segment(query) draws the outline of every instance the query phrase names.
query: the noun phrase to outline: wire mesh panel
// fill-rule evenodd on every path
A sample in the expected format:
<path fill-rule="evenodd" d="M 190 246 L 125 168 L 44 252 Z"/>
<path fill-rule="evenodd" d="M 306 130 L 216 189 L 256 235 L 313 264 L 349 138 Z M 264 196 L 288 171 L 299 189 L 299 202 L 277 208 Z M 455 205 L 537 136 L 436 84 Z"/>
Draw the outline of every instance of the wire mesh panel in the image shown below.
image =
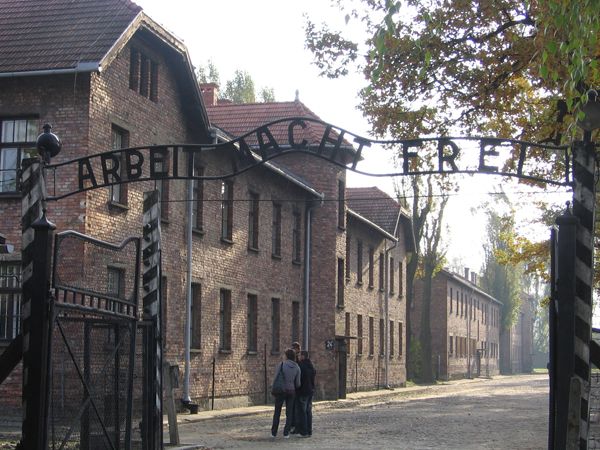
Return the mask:
<path fill-rule="evenodd" d="M 53 285 L 50 379 L 49 440 L 50 448 L 77 448 L 85 450 L 106 449 L 131 449 L 132 433 L 131 421 L 134 392 L 133 385 L 138 309 L 139 239 L 131 238 L 116 246 L 73 232 L 64 232 L 56 237 Z"/>
<path fill-rule="evenodd" d="M 589 403 L 590 401 L 589 422 L 588 449 L 600 449 L 600 370 L 593 368 L 591 377 Z"/>

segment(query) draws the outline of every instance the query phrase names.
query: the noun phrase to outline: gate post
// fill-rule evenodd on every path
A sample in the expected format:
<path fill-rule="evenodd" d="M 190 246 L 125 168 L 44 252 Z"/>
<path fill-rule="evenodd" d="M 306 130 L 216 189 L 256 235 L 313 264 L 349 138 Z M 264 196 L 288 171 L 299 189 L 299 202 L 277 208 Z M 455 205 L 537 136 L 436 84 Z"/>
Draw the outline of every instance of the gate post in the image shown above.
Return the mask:
<path fill-rule="evenodd" d="M 550 333 L 552 353 L 550 363 L 551 398 L 554 402 L 550 406 L 551 413 L 549 427 L 552 440 L 550 448 L 555 449 L 573 448 L 578 439 L 579 430 L 575 433 L 568 423 L 570 403 L 570 388 L 574 370 L 574 353 L 575 313 L 574 309 L 575 293 L 575 276 L 574 271 L 576 238 L 578 219 L 568 211 L 555 220 L 558 226 L 556 255 L 556 288 L 553 292 L 551 306 L 557 314 L 550 314 L 551 320 L 550 327 L 556 326 Z"/>
<path fill-rule="evenodd" d="M 36 158 L 24 160 L 22 164 L 23 170 L 21 177 L 22 203 L 22 321 L 23 351 L 23 376 L 22 395 L 23 413 L 22 436 L 19 448 L 27 450 L 47 449 L 48 398 L 49 394 L 48 384 L 49 350 L 50 343 L 49 332 L 49 319 L 48 296 L 50 285 L 51 248 L 54 225 L 46 219 L 44 206 L 45 192 L 42 163 Z"/>
<path fill-rule="evenodd" d="M 584 131 L 584 141 L 574 143 L 573 147 L 574 163 L 573 170 L 574 174 L 573 215 L 579 219 L 577 227 L 576 258 L 574 266 L 575 278 L 575 300 L 574 304 L 575 320 L 574 376 L 578 379 L 581 385 L 579 410 L 571 412 L 579 416 L 579 447 L 587 450 L 589 407 L 590 367 L 589 344 L 591 337 L 593 276 L 594 268 L 593 260 L 594 246 L 595 207 L 596 198 L 595 193 L 595 183 L 597 174 L 595 152 L 595 145 L 591 140 L 591 131 Z"/>
<path fill-rule="evenodd" d="M 162 365 L 161 294 L 161 265 L 160 194 L 158 190 L 144 192 L 143 211 L 143 241 L 142 245 L 143 267 L 143 320 L 150 324 L 144 327 L 143 344 L 143 403 L 144 407 L 143 415 L 142 438 L 143 448 L 147 450 L 162 450 L 163 437 L 162 426 Z"/>

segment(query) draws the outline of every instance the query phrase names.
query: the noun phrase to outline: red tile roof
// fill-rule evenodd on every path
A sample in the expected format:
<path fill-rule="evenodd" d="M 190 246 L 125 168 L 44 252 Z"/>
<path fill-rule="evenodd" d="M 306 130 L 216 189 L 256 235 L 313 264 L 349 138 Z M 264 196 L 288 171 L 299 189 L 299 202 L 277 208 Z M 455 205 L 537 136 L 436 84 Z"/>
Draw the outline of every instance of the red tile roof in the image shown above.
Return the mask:
<path fill-rule="evenodd" d="M 102 59 L 142 9 L 128 0 L 0 0 L 0 73 L 21 72 L 45 70 L 72 69 L 83 63 L 97 63 Z"/>
<path fill-rule="evenodd" d="M 376 187 L 356 187 L 356 188 L 346 188 L 346 195 L 347 203 L 349 208 L 363 217 L 379 226 L 390 234 L 394 235 L 397 220 L 401 211 L 400 205 L 392 198 L 387 194 Z"/>
<path fill-rule="evenodd" d="M 321 119 L 300 101 L 292 101 L 288 102 L 250 103 L 245 104 L 229 103 L 220 103 L 214 106 L 207 105 L 206 107 L 211 123 L 233 137 L 238 137 L 267 123 L 280 119 L 296 117 L 306 117 L 318 120 Z M 312 145 L 320 144 L 326 126 L 312 122 L 307 122 L 307 127 L 303 130 L 301 136 L 295 135 L 298 141 L 305 139 Z M 280 144 L 288 144 L 288 122 L 268 127 L 276 141 Z M 245 140 L 251 145 L 257 144 L 257 138 L 252 135 Z M 344 141 L 345 146 L 351 147 L 351 143 Z M 338 135 L 332 132 L 332 136 Z"/>

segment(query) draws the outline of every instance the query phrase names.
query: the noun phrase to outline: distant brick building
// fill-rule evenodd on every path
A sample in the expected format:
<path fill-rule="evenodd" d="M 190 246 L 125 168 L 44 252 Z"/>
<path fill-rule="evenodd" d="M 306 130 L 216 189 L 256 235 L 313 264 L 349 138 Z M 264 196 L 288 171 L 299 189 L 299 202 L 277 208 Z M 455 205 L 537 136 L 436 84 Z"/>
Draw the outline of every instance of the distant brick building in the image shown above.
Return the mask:
<path fill-rule="evenodd" d="M 523 373 L 530 373 L 533 369 L 533 356 L 534 352 L 533 347 L 533 332 L 535 317 L 535 299 L 531 296 L 524 294 L 521 297 L 521 302 L 515 323 L 511 326 L 510 330 L 501 333 L 500 338 L 501 345 L 500 354 L 500 370 L 502 374 Z"/>
<path fill-rule="evenodd" d="M 404 276 L 406 252 L 413 251 L 410 222 L 395 201 L 376 189 L 347 190 L 344 169 L 303 154 L 291 155 L 228 180 L 193 182 L 192 280 L 186 276 L 186 181 L 144 182 L 92 190 L 49 204 L 48 215 L 59 231 L 71 229 L 113 242 L 141 233 L 142 192 L 158 187 L 162 195 L 163 302 L 165 358 L 183 368 L 186 290 L 189 282 L 192 290 L 190 396 L 205 405 L 215 384 L 216 407 L 261 402 L 270 397 L 264 388 L 271 383 L 272 368 L 292 341 L 306 341 L 318 371 L 318 398 L 338 398 L 351 389 L 372 389 L 383 384 L 402 385 L 406 380 L 404 360 Z M 198 87 L 185 46 L 128 0 L 55 0 L 27 2 L 8 0 L 0 4 L 0 23 L 12 31 L 0 39 L 0 51 L 7 56 L 0 63 L 0 232 L 15 249 L 12 253 L 0 253 L 0 349 L 19 332 L 20 195 L 15 181 L 22 157 L 32 154 L 42 124 L 49 121 L 63 141 L 63 150 L 53 163 L 114 149 L 146 145 L 226 141 L 268 121 L 294 115 L 317 117 L 300 102 L 244 105 L 219 105 L 208 100 L 216 91 Z M 194 173 L 215 174 L 230 161 L 226 152 L 194 160 Z M 99 269 L 97 280 L 111 280 L 111 289 L 129 282 L 121 267 L 117 263 Z M 18 407 L 19 373 L 0 386 L 0 398 Z M 311 123 L 300 136 L 316 146 L 324 127 Z M 58 189 L 69 190 L 77 181 L 74 173 L 59 182 Z M 342 160 L 355 152 L 350 143 L 345 143 Z M 387 336 L 389 360 L 379 355 L 385 352 Z"/>
<path fill-rule="evenodd" d="M 432 364 L 439 379 L 447 379 L 478 376 L 491 376 L 499 373 L 500 321 L 502 304 L 479 288 L 477 284 L 476 274 L 465 269 L 464 277 L 444 269 L 437 273 L 432 282 L 431 319 Z M 410 312 L 413 331 L 413 339 L 419 339 L 423 289 L 423 281 L 417 280 L 415 287 L 414 309 Z"/>

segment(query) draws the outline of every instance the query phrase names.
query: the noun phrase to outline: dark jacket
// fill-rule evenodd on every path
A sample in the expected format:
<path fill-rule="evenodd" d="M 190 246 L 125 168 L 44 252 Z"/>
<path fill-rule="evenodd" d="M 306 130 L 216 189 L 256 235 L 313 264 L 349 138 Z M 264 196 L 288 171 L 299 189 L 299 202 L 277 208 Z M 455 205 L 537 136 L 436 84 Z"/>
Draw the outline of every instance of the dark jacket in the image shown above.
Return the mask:
<path fill-rule="evenodd" d="M 305 396 L 312 395 L 314 392 L 316 371 L 310 359 L 305 359 L 299 362 L 299 365 L 301 373 L 301 380 L 300 387 L 297 392 L 298 395 Z"/>

